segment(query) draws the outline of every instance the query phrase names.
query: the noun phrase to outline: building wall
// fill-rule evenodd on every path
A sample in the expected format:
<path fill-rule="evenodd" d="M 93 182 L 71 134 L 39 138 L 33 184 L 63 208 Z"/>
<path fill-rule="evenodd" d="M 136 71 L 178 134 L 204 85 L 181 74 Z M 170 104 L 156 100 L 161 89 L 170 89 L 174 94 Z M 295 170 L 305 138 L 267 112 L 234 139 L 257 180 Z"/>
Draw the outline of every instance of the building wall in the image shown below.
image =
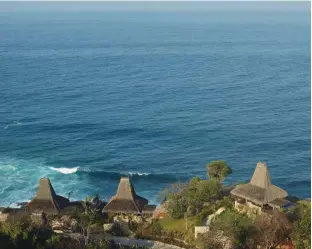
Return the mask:
<path fill-rule="evenodd" d="M 250 202 L 246 201 L 246 203 L 245 204 L 239 203 L 236 200 L 235 202 L 235 208 L 238 212 L 247 214 L 248 216 L 252 217 L 262 213 L 262 208 Z"/>
<path fill-rule="evenodd" d="M 209 226 L 195 226 L 195 238 L 197 238 L 199 234 L 202 234 L 207 232 L 211 230 L 210 229 Z"/>

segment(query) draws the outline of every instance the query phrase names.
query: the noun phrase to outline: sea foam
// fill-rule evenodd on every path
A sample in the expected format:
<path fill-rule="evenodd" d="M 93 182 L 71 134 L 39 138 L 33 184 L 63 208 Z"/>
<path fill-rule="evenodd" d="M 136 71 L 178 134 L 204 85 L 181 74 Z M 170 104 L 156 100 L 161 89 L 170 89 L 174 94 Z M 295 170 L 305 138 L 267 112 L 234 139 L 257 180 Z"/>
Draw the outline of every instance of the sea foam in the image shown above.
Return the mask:
<path fill-rule="evenodd" d="M 76 173 L 79 169 L 79 167 L 69 168 L 62 168 L 48 167 L 52 170 L 57 171 L 64 174 L 71 174 Z"/>
<path fill-rule="evenodd" d="M 132 176 L 134 175 L 145 176 L 151 175 L 149 174 L 151 173 L 146 173 L 142 172 L 144 173 L 138 172 L 129 172 L 124 174 Z"/>

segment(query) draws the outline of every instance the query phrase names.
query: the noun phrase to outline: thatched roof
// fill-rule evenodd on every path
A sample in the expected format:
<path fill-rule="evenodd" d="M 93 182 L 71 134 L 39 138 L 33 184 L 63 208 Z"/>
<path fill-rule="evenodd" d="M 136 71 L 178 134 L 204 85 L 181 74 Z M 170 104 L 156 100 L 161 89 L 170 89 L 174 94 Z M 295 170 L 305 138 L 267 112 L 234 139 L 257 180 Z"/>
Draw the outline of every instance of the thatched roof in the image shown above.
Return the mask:
<path fill-rule="evenodd" d="M 148 204 L 148 200 L 144 198 L 137 195 L 129 178 L 130 177 L 121 177 L 119 185 L 117 191 L 116 195 L 111 198 L 108 203 L 104 208 L 105 213 L 106 212 L 119 213 L 130 213 L 141 214 L 142 210 L 143 210 L 144 206 Z"/>
<path fill-rule="evenodd" d="M 152 215 L 154 212 L 156 208 L 156 205 L 148 205 L 144 206 L 144 207 L 142 211 L 142 214 Z"/>
<path fill-rule="evenodd" d="M 253 175 L 249 183 L 247 184 L 238 185 L 235 189 L 231 191 L 231 195 L 232 194 L 241 198 L 246 199 L 255 203 L 262 206 L 271 202 L 277 199 L 285 198 L 288 194 L 286 191 L 272 184 L 271 181 L 267 165 L 264 163 L 259 162 L 257 165 Z"/>
<path fill-rule="evenodd" d="M 283 198 L 281 199 L 276 199 L 270 202 L 268 205 L 274 208 L 280 208 L 285 207 L 292 204 L 291 203 L 291 202 Z"/>
<path fill-rule="evenodd" d="M 66 198 L 58 195 L 57 196 L 53 188 L 49 179 L 47 178 L 41 178 L 39 182 L 38 190 L 35 197 L 27 204 L 26 209 L 27 211 L 32 212 L 42 212 L 42 211 L 48 214 L 58 214 L 61 208 L 65 207 L 69 202 L 70 201 Z"/>

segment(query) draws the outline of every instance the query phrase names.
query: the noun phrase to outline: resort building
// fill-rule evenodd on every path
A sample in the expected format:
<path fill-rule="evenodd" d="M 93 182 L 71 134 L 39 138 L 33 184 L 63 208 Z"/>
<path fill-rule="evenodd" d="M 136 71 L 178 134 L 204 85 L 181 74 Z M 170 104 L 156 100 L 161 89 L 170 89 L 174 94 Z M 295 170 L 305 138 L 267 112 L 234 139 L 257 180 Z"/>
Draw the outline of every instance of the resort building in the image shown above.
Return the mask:
<path fill-rule="evenodd" d="M 69 202 L 70 201 L 66 198 L 58 195 L 57 196 L 53 188 L 49 179 L 47 178 L 41 178 L 39 182 L 38 190 L 35 197 L 26 205 L 26 209 L 28 212 L 35 213 L 39 213 L 43 212 L 47 214 L 59 214 L 60 210 L 66 206 Z"/>
<path fill-rule="evenodd" d="M 130 214 L 141 215 L 143 212 L 145 207 L 148 207 L 147 204 L 148 204 L 148 200 L 144 198 L 137 195 L 131 182 L 129 178 L 130 177 L 121 177 L 119 185 L 117 191 L 116 195 L 111 198 L 108 203 L 103 209 L 103 212 L 121 214 Z M 151 211 L 149 207 L 148 210 L 149 211 Z"/>
<path fill-rule="evenodd" d="M 272 209 L 278 209 L 287 206 L 290 202 L 283 198 L 288 197 L 288 193 L 284 190 L 272 184 L 271 181 L 267 165 L 264 163 L 259 162 L 249 183 L 236 186 L 237 187 L 230 192 L 235 198 L 235 208 L 240 211 L 244 212 L 248 212 L 250 211 L 255 214 L 260 213 L 264 209 L 268 208 Z"/>

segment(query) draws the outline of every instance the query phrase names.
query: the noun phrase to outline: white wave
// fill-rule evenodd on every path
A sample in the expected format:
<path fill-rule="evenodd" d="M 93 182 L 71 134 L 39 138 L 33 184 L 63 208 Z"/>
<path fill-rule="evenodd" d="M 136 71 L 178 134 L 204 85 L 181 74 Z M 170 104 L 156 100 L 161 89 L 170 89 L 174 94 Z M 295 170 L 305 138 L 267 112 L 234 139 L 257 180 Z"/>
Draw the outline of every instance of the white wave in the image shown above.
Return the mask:
<path fill-rule="evenodd" d="M 135 175 L 144 176 L 150 175 L 150 173 L 146 173 L 142 172 L 144 173 L 138 172 L 128 172 L 127 174 L 131 176 Z"/>
<path fill-rule="evenodd" d="M 9 164 L 5 165 L 1 165 L 0 167 L 0 170 L 5 170 L 3 171 L 11 170 L 15 171 L 16 169 L 17 168 L 13 165 Z"/>
<path fill-rule="evenodd" d="M 57 171 L 64 174 L 71 174 L 76 173 L 79 169 L 79 167 L 69 168 L 60 168 L 48 167 L 52 170 Z"/>

